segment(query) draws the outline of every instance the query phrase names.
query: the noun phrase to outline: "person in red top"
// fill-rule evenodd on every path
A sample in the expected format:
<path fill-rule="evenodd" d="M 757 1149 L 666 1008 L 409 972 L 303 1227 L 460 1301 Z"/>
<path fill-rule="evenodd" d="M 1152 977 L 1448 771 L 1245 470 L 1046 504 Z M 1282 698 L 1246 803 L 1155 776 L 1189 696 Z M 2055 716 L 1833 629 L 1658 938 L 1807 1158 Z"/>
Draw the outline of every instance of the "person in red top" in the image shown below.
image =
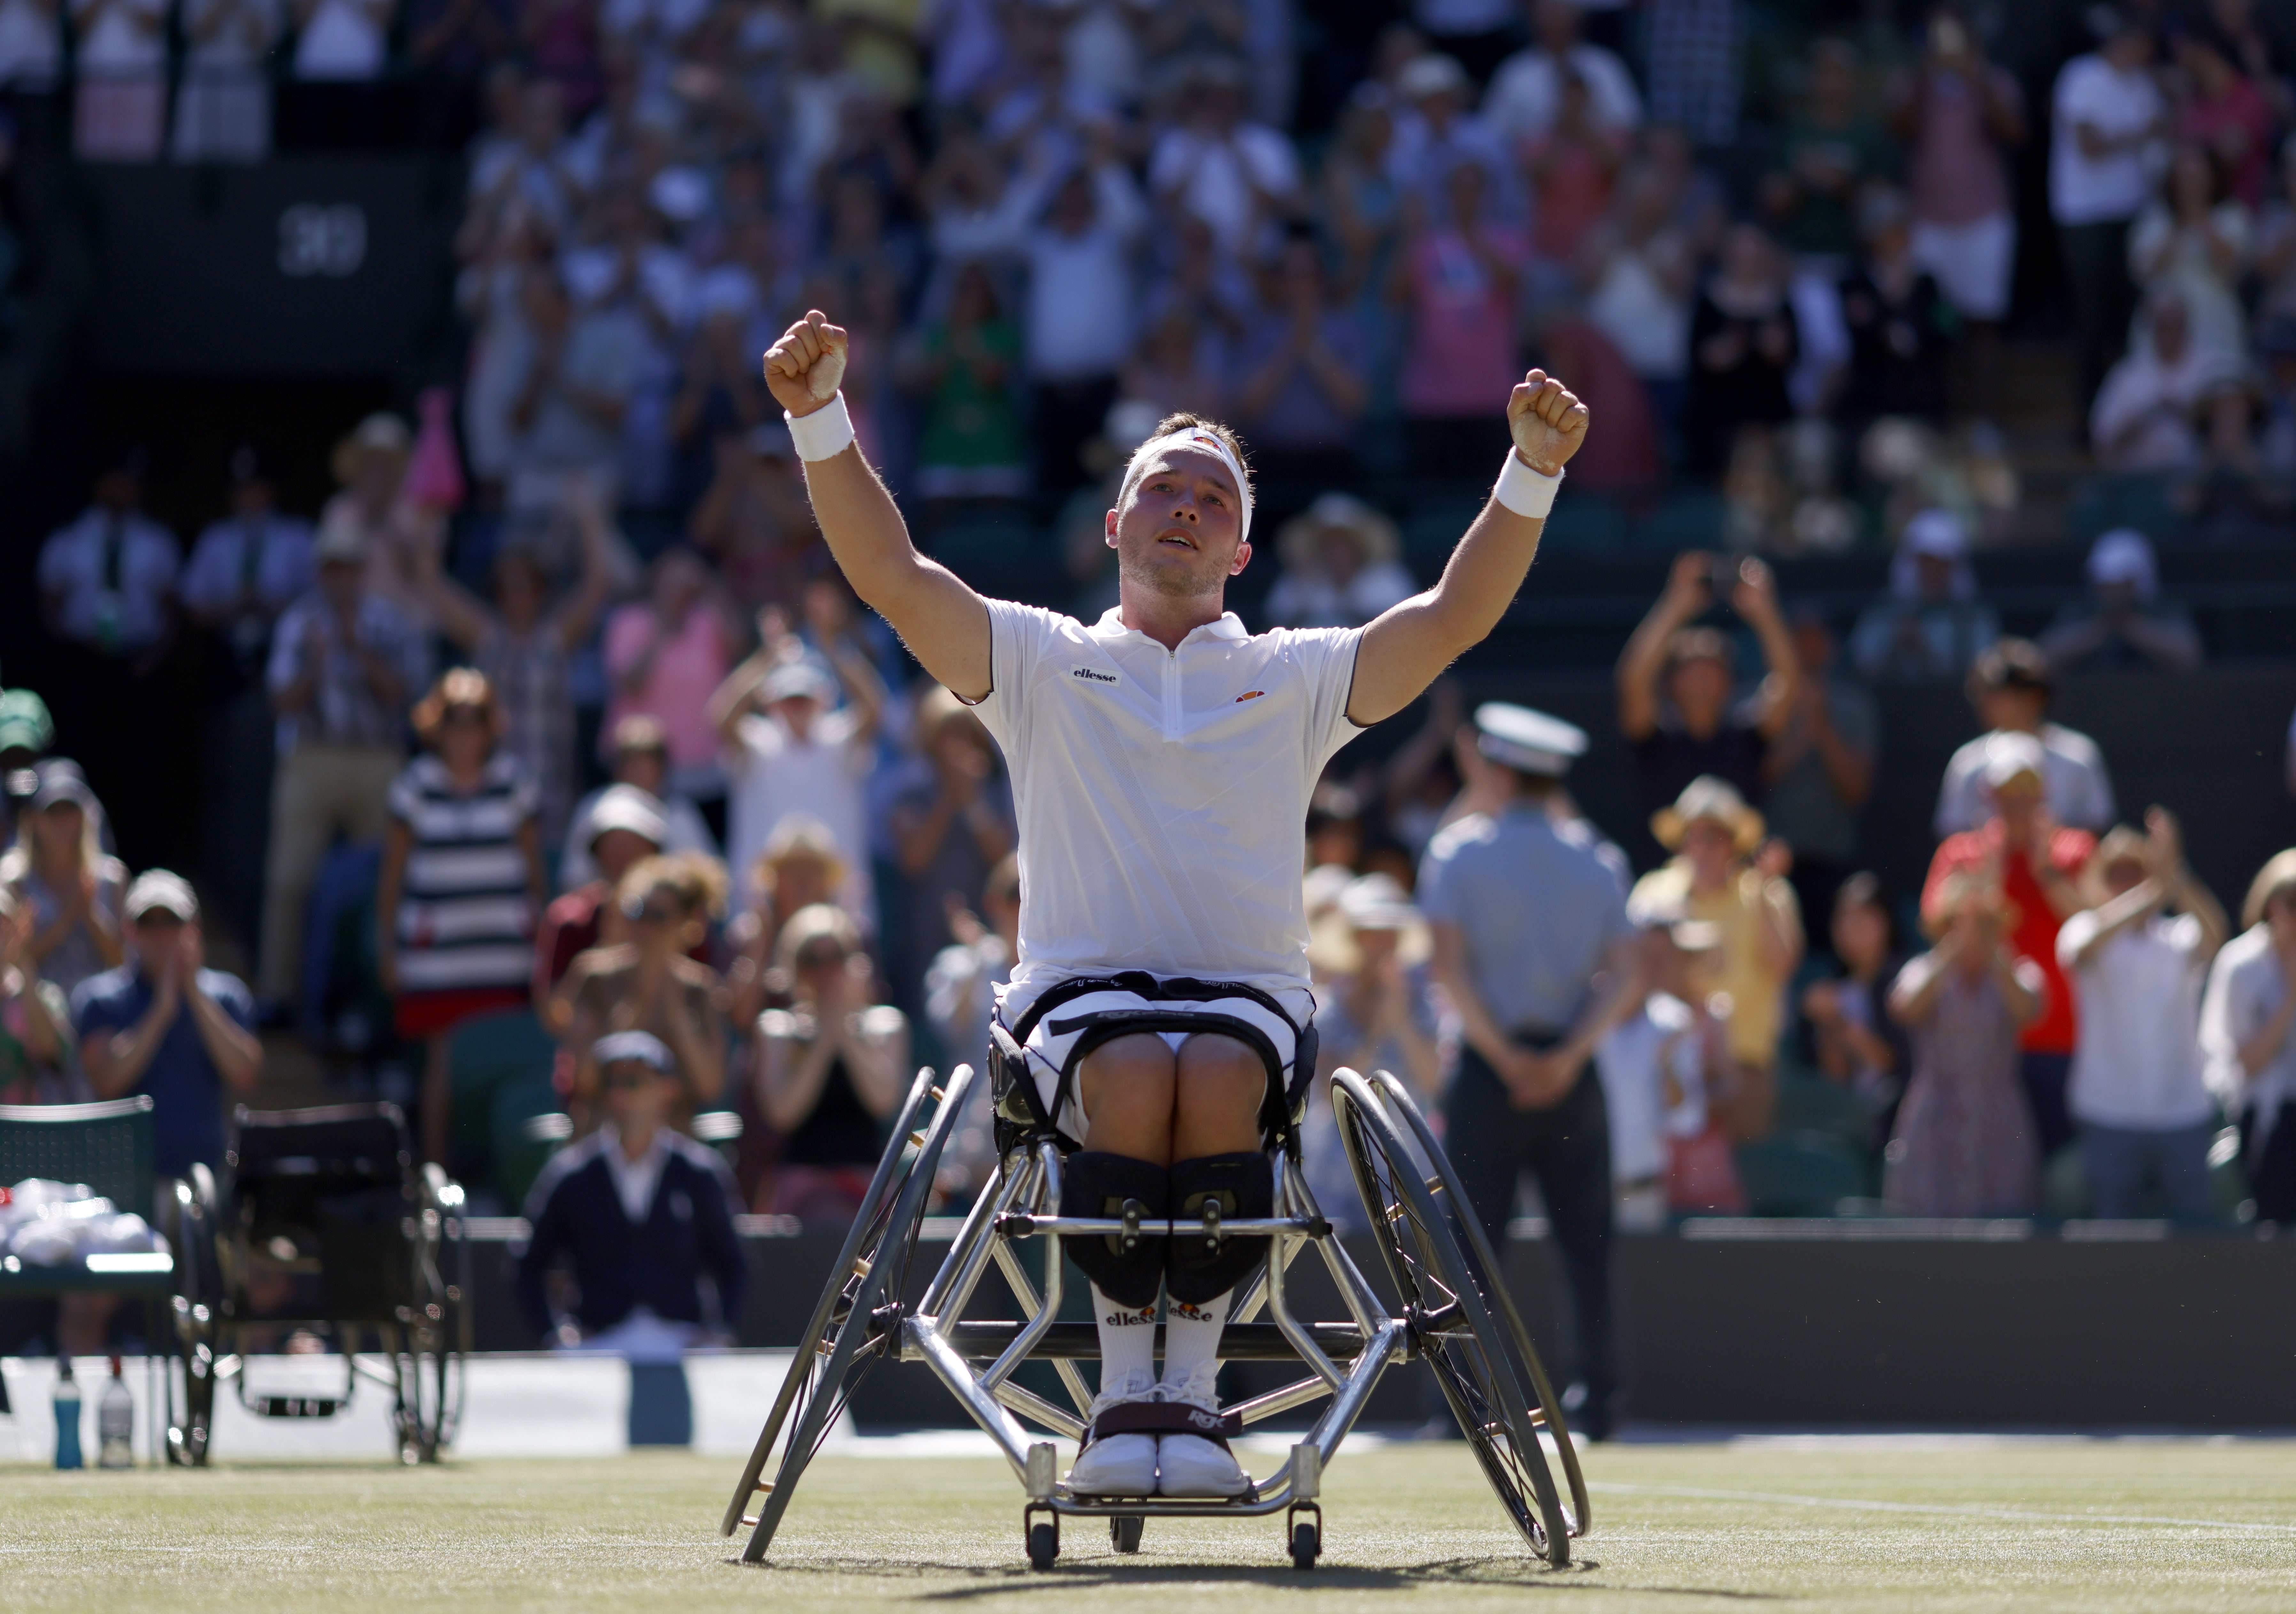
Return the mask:
<path fill-rule="evenodd" d="M 605 911 L 623 875 L 643 860 L 663 852 L 668 833 L 658 800 L 632 785 L 616 784 L 603 792 L 590 812 L 591 852 L 600 877 L 557 897 L 546 909 L 538 934 L 531 993 L 537 1011 L 554 1033 L 565 1028 L 554 1021 L 555 991 L 578 953 L 600 944 Z"/>
<path fill-rule="evenodd" d="M 2056 957 L 2056 936 L 2062 921 L 2086 906 L 2075 881 L 2097 844 L 2092 833 L 2057 825 L 2044 803 L 2045 752 L 2035 737 L 2005 730 L 1989 737 L 1981 778 L 1991 815 L 1976 828 L 1948 836 L 1934 854 L 1921 900 L 1924 917 L 1936 913 L 1949 877 L 1969 871 L 1995 881 L 2013 909 L 2012 951 L 2033 961 L 2046 979 L 2046 995 L 2039 1013 L 2025 1024 L 2021 1034 L 2021 1079 L 2037 1123 L 2044 1161 L 2074 1136 L 2065 1091 L 2076 1040 L 2078 1004 Z"/>

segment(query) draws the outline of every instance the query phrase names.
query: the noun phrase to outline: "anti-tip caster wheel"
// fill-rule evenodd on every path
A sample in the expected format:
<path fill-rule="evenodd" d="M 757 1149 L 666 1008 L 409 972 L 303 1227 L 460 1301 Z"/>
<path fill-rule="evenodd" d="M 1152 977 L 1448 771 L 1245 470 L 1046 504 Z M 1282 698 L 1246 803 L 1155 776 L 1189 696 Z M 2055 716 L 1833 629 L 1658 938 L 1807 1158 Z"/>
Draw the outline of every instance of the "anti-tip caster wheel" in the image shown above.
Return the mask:
<path fill-rule="evenodd" d="M 1029 1528 L 1027 1538 L 1028 1555 L 1031 1569 L 1039 1571 L 1052 1569 L 1059 1552 L 1058 1524 L 1050 1520 L 1034 1524 Z"/>
<path fill-rule="evenodd" d="M 1109 1520 L 1111 1543 L 1115 1552 L 1126 1554 L 1136 1553 L 1140 1551 L 1145 1519 L 1141 1516 L 1111 1516 Z"/>
<path fill-rule="evenodd" d="M 1290 1552 L 1292 1566 L 1297 1570 L 1306 1571 L 1313 1569 L 1320 1554 L 1320 1533 L 1318 1525 L 1311 1519 L 1299 1519 L 1292 1524 L 1290 1538 Z"/>

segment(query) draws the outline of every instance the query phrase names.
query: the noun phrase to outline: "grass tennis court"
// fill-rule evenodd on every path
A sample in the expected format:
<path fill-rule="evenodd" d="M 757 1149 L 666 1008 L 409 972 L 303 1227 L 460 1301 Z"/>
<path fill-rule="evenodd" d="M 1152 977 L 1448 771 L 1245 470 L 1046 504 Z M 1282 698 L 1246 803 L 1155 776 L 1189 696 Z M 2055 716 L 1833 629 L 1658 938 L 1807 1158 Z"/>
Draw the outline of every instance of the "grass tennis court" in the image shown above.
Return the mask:
<path fill-rule="evenodd" d="M 1526 1558 L 1459 1445 L 1372 1445 L 1343 1453 L 1325 1478 L 1325 1560 L 1310 1575 L 1290 1570 L 1280 1554 L 1280 1519 L 1150 1526 L 1141 1556 L 1119 1560 L 1092 1520 L 1068 1520 L 1057 1570 L 1037 1576 L 1023 1568 L 1018 1488 L 1001 1462 L 969 1458 L 828 1455 L 809 1472 L 767 1569 L 743 1569 L 712 1527 L 739 1465 L 722 1458 L 644 1454 L 594 1462 L 477 1462 L 421 1472 L 373 1464 L 228 1465 L 204 1474 L 55 1475 L 25 1467 L 0 1470 L 0 1598 L 11 1610 L 520 1610 L 954 1608 L 990 1611 L 1240 1610 L 1271 1606 L 1520 1610 L 1527 1595 L 1566 1591 L 1571 1614 L 1776 1602 L 1847 1610 L 2286 1610 L 2296 1585 L 2296 1441 L 1818 1439 L 1600 1447 L 1589 1454 L 1598 1526 L 1571 1569 L 1554 1572 Z M 1252 1445 L 1248 1467 L 1274 1467 L 1273 1447 Z"/>

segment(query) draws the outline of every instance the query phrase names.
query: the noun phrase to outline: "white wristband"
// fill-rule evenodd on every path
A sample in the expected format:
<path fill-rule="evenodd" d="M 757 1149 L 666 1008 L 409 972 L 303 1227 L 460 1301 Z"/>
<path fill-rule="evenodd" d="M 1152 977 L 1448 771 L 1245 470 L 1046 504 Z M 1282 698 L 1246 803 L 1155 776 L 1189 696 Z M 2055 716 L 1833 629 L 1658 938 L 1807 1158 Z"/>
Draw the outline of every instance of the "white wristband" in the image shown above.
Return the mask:
<path fill-rule="evenodd" d="M 783 412 L 797 455 L 802 461 L 816 462 L 832 458 L 854 441 L 856 433 L 841 391 L 832 396 L 827 406 L 801 417 Z"/>
<path fill-rule="evenodd" d="M 1507 453 L 1505 464 L 1494 489 L 1493 498 L 1513 513 L 1529 518 L 1544 518 L 1550 513 L 1564 474 L 1561 471 L 1550 476 L 1536 472 L 1524 462 L 1520 454 L 1511 447 Z"/>

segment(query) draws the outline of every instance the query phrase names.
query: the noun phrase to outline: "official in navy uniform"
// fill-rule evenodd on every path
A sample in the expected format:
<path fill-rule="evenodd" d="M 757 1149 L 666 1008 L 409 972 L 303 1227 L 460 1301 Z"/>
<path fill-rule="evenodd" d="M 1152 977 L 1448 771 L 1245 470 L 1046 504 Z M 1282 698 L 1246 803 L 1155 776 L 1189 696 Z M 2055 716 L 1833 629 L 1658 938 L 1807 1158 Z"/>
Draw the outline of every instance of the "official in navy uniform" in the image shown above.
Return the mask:
<path fill-rule="evenodd" d="M 1447 1145 L 1473 1211 L 1499 1247 L 1525 1170 L 1537 1179 L 1571 1293 L 1577 1383 L 1564 1400 L 1574 1429 L 1597 1440 L 1610 1434 L 1618 1389 L 1611 1343 L 1609 1249 L 1611 1198 L 1606 1108 L 1591 1055 L 1632 1001 L 1637 953 L 1620 884 L 1589 825 L 1553 812 L 1562 776 L 1587 745 L 1583 730 L 1524 706 L 1490 703 L 1475 711 L 1479 751 L 1507 782 L 1509 798 L 1496 812 L 1465 818 L 1436 836 L 1424 857 L 1417 894 L 1434 935 L 1434 971 L 1464 1022 L 1460 1066 L 1447 1099 Z"/>

